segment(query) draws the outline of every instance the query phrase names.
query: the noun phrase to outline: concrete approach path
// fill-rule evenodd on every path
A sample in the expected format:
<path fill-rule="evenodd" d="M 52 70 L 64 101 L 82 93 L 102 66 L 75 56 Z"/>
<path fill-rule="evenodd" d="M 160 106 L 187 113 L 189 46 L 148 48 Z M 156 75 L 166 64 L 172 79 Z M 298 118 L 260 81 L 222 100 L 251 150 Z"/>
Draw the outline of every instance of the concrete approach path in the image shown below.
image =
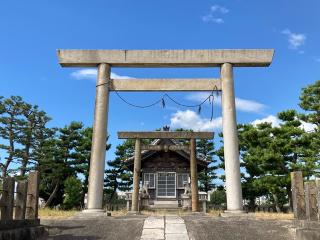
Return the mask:
<path fill-rule="evenodd" d="M 142 233 L 141 238 L 141 240 L 189 240 L 189 239 L 186 227 L 184 220 L 180 217 L 176 215 L 168 215 L 166 216 L 149 216 L 149 217 L 145 219 Z"/>

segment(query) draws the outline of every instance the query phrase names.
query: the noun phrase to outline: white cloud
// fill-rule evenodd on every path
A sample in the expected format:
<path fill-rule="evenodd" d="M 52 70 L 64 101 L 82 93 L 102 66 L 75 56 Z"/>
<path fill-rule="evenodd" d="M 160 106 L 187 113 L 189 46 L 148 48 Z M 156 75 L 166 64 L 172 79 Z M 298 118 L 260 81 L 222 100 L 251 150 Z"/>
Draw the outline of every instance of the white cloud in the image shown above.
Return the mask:
<path fill-rule="evenodd" d="M 309 123 L 302 121 L 301 122 L 301 126 L 299 127 L 303 129 L 307 132 L 313 132 L 316 128 L 317 126 L 314 124 Z"/>
<path fill-rule="evenodd" d="M 89 69 L 82 69 L 75 71 L 71 73 L 71 77 L 72 77 L 78 80 L 94 80 L 95 82 L 97 75 L 97 69 L 93 69 L 87 68 Z M 113 72 L 112 71 L 110 75 L 112 79 L 128 79 L 133 77 L 119 75 Z"/>
<path fill-rule="evenodd" d="M 213 14 L 213 12 L 218 12 L 223 14 L 227 14 L 229 11 L 230 10 L 226 8 L 226 7 L 218 5 L 214 5 L 212 6 L 211 6 L 210 10 Z"/>
<path fill-rule="evenodd" d="M 193 93 L 186 95 L 186 99 L 191 100 L 189 101 L 194 101 L 199 102 L 203 101 L 212 93 L 210 92 L 195 92 L 197 93 Z"/>
<path fill-rule="evenodd" d="M 213 22 L 219 24 L 225 23 L 223 22 L 225 21 L 221 18 L 217 18 L 210 14 L 203 16 L 202 19 L 204 22 Z"/>
<path fill-rule="evenodd" d="M 237 110 L 245 112 L 260 113 L 264 111 L 264 110 L 267 106 L 261 103 L 257 102 L 253 100 L 244 99 L 240 98 L 235 98 L 236 108 Z M 194 93 L 187 95 L 186 99 L 193 101 L 200 102 L 204 101 L 204 100 L 211 94 L 207 92 L 201 92 L 197 93 Z M 217 105 L 221 105 L 221 97 L 216 97 L 215 95 L 214 100 L 214 104 Z"/>
<path fill-rule="evenodd" d="M 241 111 L 248 112 L 261 113 L 266 107 L 267 106 L 263 104 L 252 100 L 243 99 L 239 98 L 237 98 L 235 99 L 236 105 L 236 109 L 240 110 Z"/>
<path fill-rule="evenodd" d="M 280 119 L 273 115 L 270 115 L 266 117 L 266 118 L 254 120 L 254 121 L 250 123 L 253 124 L 255 126 L 258 124 L 266 122 L 267 123 L 271 123 L 272 125 L 272 127 L 279 127 L 281 125 L 282 121 Z M 308 123 L 301 120 L 300 119 L 301 125 L 299 127 L 307 132 L 312 132 L 316 129 L 316 125 L 314 124 Z"/>
<path fill-rule="evenodd" d="M 257 119 L 250 123 L 253 124 L 255 126 L 261 123 L 271 123 L 272 127 L 277 127 L 279 126 L 281 121 L 275 116 L 274 115 L 270 115 L 266 117 L 261 119 Z"/>
<path fill-rule="evenodd" d="M 287 35 L 288 37 L 289 48 L 292 49 L 297 49 L 303 45 L 305 44 L 307 38 L 305 34 L 299 33 L 294 33 L 289 30 L 290 29 L 286 29 L 281 32 L 281 33 Z M 300 51 L 300 53 L 304 53 L 304 51 Z"/>
<path fill-rule="evenodd" d="M 170 127 L 173 129 L 178 128 L 191 129 L 195 131 L 212 131 L 217 130 L 222 128 L 222 119 L 221 117 L 215 118 L 211 121 L 207 118 L 203 118 L 195 112 L 190 110 L 185 110 L 187 111 L 178 111 L 172 115 L 172 116 L 170 120 Z"/>
<path fill-rule="evenodd" d="M 210 7 L 210 12 L 202 17 L 202 21 L 207 22 L 213 22 L 219 24 L 220 24 L 224 23 L 224 19 L 220 16 L 229 13 L 229 9 L 226 8 L 226 7 L 218 5 L 214 5 Z"/>

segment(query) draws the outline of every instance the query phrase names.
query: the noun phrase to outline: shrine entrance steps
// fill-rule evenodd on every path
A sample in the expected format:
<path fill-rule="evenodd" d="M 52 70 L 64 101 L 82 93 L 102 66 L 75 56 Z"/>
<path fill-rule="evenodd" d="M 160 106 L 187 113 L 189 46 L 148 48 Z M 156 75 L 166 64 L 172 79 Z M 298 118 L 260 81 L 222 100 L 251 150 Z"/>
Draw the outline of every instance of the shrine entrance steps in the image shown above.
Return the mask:
<path fill-rule="evenodd" d="M 154 201 L 154 205 L 151 205 L 151 208 L 154 209 L 179 209 L 179 205 L 177 200 L 159 200 L 157 201 L 158 200 Z"/>

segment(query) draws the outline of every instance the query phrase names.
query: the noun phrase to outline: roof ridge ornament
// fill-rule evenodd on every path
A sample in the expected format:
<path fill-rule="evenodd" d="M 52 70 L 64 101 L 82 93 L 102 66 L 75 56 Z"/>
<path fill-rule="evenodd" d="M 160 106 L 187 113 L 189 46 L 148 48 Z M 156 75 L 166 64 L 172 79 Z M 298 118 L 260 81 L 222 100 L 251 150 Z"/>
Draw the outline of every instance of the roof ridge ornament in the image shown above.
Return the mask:
<path fill-rule="evenodd" d="M 162 131 L 170 131 L 170 126 L 166 125 L 164 127 L 163 125 Z"/>

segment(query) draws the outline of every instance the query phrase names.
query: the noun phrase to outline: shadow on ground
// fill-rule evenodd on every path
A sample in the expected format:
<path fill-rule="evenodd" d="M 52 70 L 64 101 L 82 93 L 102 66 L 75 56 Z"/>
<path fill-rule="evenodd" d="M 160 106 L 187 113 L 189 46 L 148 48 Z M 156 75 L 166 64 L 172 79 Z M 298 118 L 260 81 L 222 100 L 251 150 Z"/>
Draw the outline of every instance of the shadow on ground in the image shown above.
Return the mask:
<path fill-rule="evenodd" d="M 138 217 L 102 217 L 91 219 L 83 219 L 53 220 L 41 220 L 41 224 L 45 227 L 46 231 L 46 236 L 42 237 L 41 240 L 70 240 L 95 240 L 99 239 L 118 240 L 139 240 L 142 232 L 143 224 L 145 216 L 140 216 Z"/>

